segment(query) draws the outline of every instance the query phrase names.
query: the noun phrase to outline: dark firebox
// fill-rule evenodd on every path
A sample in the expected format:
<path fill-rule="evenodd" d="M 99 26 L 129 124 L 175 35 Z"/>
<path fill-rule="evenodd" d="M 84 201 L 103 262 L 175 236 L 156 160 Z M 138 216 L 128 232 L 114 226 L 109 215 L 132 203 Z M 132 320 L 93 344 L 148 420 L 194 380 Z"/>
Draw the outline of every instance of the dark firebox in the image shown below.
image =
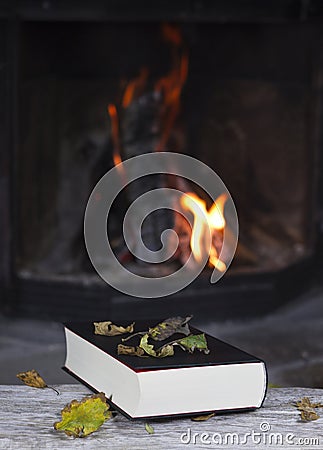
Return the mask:
<path fill-rule="evenodd" d="M 5 43 L 1 50 L 1 73 L 8 115 L 2 113 L 1 126 L 11 130 L 2 157 L 2 195 L 6 208 L 1 224 L 4 241 L 2 261 L 6 307 L 25 314 L 54 315 L 58 318 L 68 318 L 76 312 L 80 317 L 88 315 L 94 305 L 97 312 L 116 312 L 119 304 L 128 306 L 131 315 L 149 316 L 158 309 L 183 313 L 184 304 L 188 313 L 210 308 L 220 314 L 255 314 L 276 306 L 300 289 L 318 255 L 319 223 L 320 155 L 322 43 L 320 14 L 315 2 L 308 2 L 308 10 L 298 2 L 285 1 L 244 9 L 236 2 L 206 2 L 188 6 L 184 1 L 171 8 L 159 5 L 153 10 L 126 8 L 122 11 L 95 1 L 91 10 L 53 4 L 32 9 L 22 5 L 3 9 L 1 32 Z M 237 208 L 240 225 L 240 239 L 235 260 L 222 281 L 216 286 L 210 286 L 208 269 L 190 288 L 172 298 L 144 303 L 119 295 L 102 282 L 90 264 L 83 241 L 83 217 L 88 197 L 99 178 L 113 166 L 118 145 L 113 130 L 113 110 L 107 105 L 116 105 L 121 159 L 145 152 L 160 150 L 181 152 L 198 158 L 215 170 L 229 188 Z M 130 259 L 120 237 L 121 221 L 128 203 L 140 192 L 166 184 L 164 179 L 147 179 L 142 185 L 133 186 L 118 198 L 109 221 L 109 231 L 115 243 L 115 250 L 126 264 L 140 264 Z M 177 110 L 165 110 L 162 96 L 158 97 L 156 85 L 171 72 L 184 53 L 187 57 L 187 73 L 180 86 Z M 174 223 L 174 218 L 165 213 L 152 215 L 146 224 L 146 241 L 151 248 L 158 248 L 160 231 Z M 130 106 L 122 107 L 127 88 L 134 80 L 140 80 Z M 165 24 L 178 31 L 181 42 L 174 43 L 163 34 Z M 197 291 L 200 304 L 196 305 Z"/>

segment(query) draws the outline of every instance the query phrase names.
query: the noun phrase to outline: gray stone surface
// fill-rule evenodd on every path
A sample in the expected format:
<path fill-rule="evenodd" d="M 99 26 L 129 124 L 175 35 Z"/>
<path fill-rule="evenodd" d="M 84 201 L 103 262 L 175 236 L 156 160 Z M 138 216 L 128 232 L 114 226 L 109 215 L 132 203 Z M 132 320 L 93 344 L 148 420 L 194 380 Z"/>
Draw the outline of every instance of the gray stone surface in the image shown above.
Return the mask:
<path fill-rule="evenodd" d="M 265 317 L 244 321 L 231 321 L 217 322 L 215 316 L 207 323 L 200 323 L 195 319 L 194 325 L 224 340 L 264 359 L 267 363 L 270 382 L 285 386 L 323 387 L 323 290 L 317 289 L 306 294 L 271 314 Z M 10 384 L 21 383 L 16 377 L 16 373 L 34 368 L 43 376 L 49 384 L 62 383 L 74 383 L 74 379 L 61 370 L 65 357 L 65 346 L 63 328 L 61 324 L 51 322 L 22 319 L 14 319 L 0 316 L 0 384 Z"/>

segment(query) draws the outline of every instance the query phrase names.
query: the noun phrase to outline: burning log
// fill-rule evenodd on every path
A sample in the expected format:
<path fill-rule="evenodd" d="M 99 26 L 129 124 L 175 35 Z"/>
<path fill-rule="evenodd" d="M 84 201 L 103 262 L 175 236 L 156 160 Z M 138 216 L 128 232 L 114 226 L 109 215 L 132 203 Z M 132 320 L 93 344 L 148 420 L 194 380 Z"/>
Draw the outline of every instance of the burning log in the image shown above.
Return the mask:
<path fill-rule="evenodd" d="M 161 114 L 162 100 L 159 94 L 154 92 L 150 92 L 144 94 L 132 102 L 123 113 L 122 127 L 123 143 L 123 154 L 126 159 L 146 153 L 154 151 L 160 139 L 161 127 L 159 119 Z M 155 251 L 159 250 L 161 246 L 160 236 L 164 230 L 173 227 L 173 216 L 170 210 L 158 210 L 146 217 L 142 225 L 141 232 L 142 238 L 145 244 L 150 250 Z M 130 204 L 143 194 L 154 189 L 165 187 L 165 177 L 161 174 L 143 177 L 132 183 L 127 189 L 127 193 Z M 155 205 L 149 205 L 150 209 L 153 210 Z"/>
<path fill-rule="evenodd" d="M 178 29 L 170 25 L 164 25 L 163 30 L 163 35 L 166 41 L 172 44 L 173 64 L 169 73 L 155 82 L 153 87 L 148 85 L 148 70 L 143 68 L 137 78 L 133 79 L 127 86 L 122 99 L 120 119 L 120 128 L 115 105 L 109 105 L 108 109 L 111 120 L 111 125 L 114 148 L 114 161 L 122 170 L 122 157 L 126 159 L 155 151 L 163 151 L 167 149 L 168 142 L 180 109 L 180 98 L 183 86 L 187 78 L 188 66 L 188 57 Z M 226 265 L 219 257 L 223 243 L 223 232 L 225 225 L 223 211 L 227 195 L 221 194 L 208 212 L 205 202 L 192 192 L 181 196 L 180 206 L 185 213 L 193 214 L 193 226 L 180 214 L 176 212 L 176 206 L 172 211 L 167 209 L 154 211 L 155 205 L 146 205 L 146 210 L 155 212 L 148 215 L 142 223 L 143 214 L 138 217 L 138 222 L 133 226 L 141 229 L 141 237 L 146 247 L 153 252 L 161 249 L 161 233 L 167 229 L 174 229 L 179 239 L 179 244 L 174 257 L 183 264 L 187 264 L 192 252 L 195 257 L 190 261 L 198 263 L 207 257 L 211 266 L 215 267 L 220 271 L 225 271 Z M 127 193 L 130 204 L 146 193 L 159 188 L 168 187 L 170 180 L 162 174 L 139 178 L 127 187 Z M 186 180 L 175 178 L 175 189 L 184 192 L 189 192 Z M 145 248 L 139 243 L 135 243 L 135 248 L 138 261 L 144 260 Z M 125 187 L 127 174 L 121 172 Z M 211 231 L 211 244 L 207 237 Z M 174 243 L 168 242 L 172 249 Z"/>
<path fill-rule="evenodd" d="M 124 92 L 121 104 L 120 127 L 115 105 L 109 105 L 108 109 L 111 121 L 112 136 L 114 147 L 114 161 L 119 167 L 123 157 L 126 159 L 155 151 L 165 151 L 178 114 L 180 109 L 180 95 L 187 76 L 188 64 L 188 58 L 182 42 L 182 38 L 178 28 L 171 25 L 163 25 L 163 37 L 172 47 L 173 63 L 169 73 L 152 84 L 148 85 L 148 72 L 147 68 L 142 68 L 138 77 L 129 82 Z M 158 210 L 147 216 L 141 227 L 141 234 L 143 241 L 150 251 L 158 251 L 161 246 L 161 235 L 164 230 L 174 227 L 174 215 L 169 209 Z M 130 204 L 140 197 L 144 193 L 167 186 L 167 180 L 163 174 L 143 177 L 127 186 L 127 193 Z M 144 256 L 141 245 L 137 245 L 139 260 Z M 121 173 L 125 186 L 127 174 Z M 152 211 L 155 205 L 151 205 Z"/>

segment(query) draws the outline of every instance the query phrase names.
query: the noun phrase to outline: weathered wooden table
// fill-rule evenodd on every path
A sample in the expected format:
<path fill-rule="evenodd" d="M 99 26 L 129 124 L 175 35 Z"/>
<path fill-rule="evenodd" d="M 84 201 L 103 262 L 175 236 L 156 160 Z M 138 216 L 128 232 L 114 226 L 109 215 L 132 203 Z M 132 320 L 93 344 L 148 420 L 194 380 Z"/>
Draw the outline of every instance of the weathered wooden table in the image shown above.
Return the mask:
<path fill-rule="evenodd" d="M 252 448 L 294 448 L 323 449 L 323 410 L 321 410 L 322 418 L 312 422 L 301 422 L 299 412 L 292 403 L 306 395 L 315 402 L 323 402 L 323 389 L 285 388 L 269 389 L 264 407 L 254 412 L 219 415 L 203 422 L 194 422 L 188 418 L 153 420 L 148 421 L 155 429 L 155 434 L 148 434 L 145 429 L 145 420 L 130 421 L 119 414 L 114 418 L 104 423 L 99 430 L 85 438 L 73 438 L 66 436 L 64 432 L 54 430 L 53 423 L 60 420 L 60 410 L 74 398 L 78 400 L 92 393 L 81 385 L 59 385 L 55 386 L 60 392 L 59 397 L 51 389 L 37 389 L 21 385 L 10 386 L 2 385 L 0 389 L 0 448 L 8 450 L 14 449 L 25 450 L 33 449 L 37 450 L 74 449 L 130 449 L 135 450 L 152 449 L 217 448 L 247 449 Z"/>

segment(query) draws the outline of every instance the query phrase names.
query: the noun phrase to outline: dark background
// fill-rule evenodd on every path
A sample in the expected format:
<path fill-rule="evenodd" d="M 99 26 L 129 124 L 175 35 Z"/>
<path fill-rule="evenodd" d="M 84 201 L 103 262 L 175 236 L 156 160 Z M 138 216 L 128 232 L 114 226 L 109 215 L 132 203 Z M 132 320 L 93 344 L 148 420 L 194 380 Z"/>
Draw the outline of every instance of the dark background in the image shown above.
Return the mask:
<path fill-rule="evenodd" d="M 209 1 L 147 2 L 138 0 L 113 2 L 32 1 L 0 2 L 0 206 L 0 291 L 2 358 L 8 367 L 3 382 L 13 382 L 12 374 L 32 362 L 23 355 L 33 355 L 46 373 L 53 373 L 53 382 L 62 379 L 58 369 L 64 350 L 62 330 L 58 322 L 65 320 L 143 318 L 194 313 L 195 324 L 267 360 L 274 382 L 322 387 L 322 207 L 323 203 L 322 152 L 323 7 L 321 1 Z M 190 56 L 189 73 L 181 98 L 181 113 L 175 130 L 183 152 L 196 156 L 214 168 L 228 186 L 237 206 L 240 224 L 239 248 L 233 265 L 216 287 L 209 284 L 207 271 L 186 290 L 170 298 L 149 301 L 123 296 L 102 283 L 88 261 L 82 237 L 82 221 L 87 198 L 97 180 L 112 166 L 111 134 L 106 114 L 106 104 L 119 101 L 121 80 L 131 80 L 143 65 L 149 65 L 152 78 L 157 78 L 169 70 L 170 50 L 160 37 L 160 25 L 166 21 L 179 25 Z"/>

